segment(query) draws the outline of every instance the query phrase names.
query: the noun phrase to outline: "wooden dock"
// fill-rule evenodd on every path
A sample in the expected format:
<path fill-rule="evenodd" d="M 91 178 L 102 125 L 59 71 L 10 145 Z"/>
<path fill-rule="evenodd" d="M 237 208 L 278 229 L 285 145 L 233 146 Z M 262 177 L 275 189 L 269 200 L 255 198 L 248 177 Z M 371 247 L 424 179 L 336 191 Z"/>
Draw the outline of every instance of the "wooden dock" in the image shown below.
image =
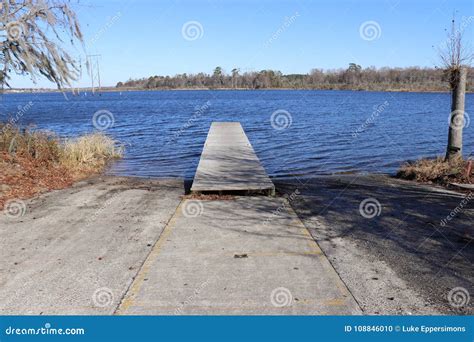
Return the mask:
<path fill-rule="evenodd" d="M 275 191 L 274 185 L 266 173 L 254 151 L 241 125 L 239 122 L 212 122 L 201 156 L 191 189 L 191 193 L 220 193 L 261 194 L 274 195 Z"/>

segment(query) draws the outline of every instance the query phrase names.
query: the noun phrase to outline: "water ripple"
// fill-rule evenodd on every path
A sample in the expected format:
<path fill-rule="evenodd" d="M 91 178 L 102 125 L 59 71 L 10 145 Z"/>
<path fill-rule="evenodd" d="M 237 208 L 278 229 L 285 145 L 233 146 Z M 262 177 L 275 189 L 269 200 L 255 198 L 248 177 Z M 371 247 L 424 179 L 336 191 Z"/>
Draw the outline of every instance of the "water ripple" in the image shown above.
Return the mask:
<path fill-rule="evenodd" d="M 106 132 L 127 146 L 124 159 L 117 162 L 109 169 L 110 174 L 150 177 L 193 177 L 210 124 L 214 121 L 240 121 L 263 164 L 271 176 L 292 177 L 343 172 L 384 172 L 393 173 L 403 161 L 444 153 L 447 137 L 447 123 L 450 110 L 450 94 L 330 91 L 160 91 L 104 93 L 100 96 L 70 96 L 68 101 L 61 94 L 8 94 L 3 97 L 0 120 L 5 120 L 16 112 L 18 107 L 31 101 L 35 104 L 21 117 L 20 124 L 35 123 L 39 128 L 52 130 L 63 136 L 74 136 L 93 131 L 92 116 L 98 110 L 106 109 L 113 113 L 116 124 Z M 291 114 L 292 124 L 279 132 L 271 127 L 271 114 L 277 110 L 284 110 Z M 472 153 L 474 149 L 474 131 L 471 126 L 464 130 L 465 155 Z M 467 113 L 474 112 L 474 94 L 467 94 Z M 388 103 L 380 113 L 373 110 L 384 103 Z M 206 108 L 199 113 L 198 108 Z"/>

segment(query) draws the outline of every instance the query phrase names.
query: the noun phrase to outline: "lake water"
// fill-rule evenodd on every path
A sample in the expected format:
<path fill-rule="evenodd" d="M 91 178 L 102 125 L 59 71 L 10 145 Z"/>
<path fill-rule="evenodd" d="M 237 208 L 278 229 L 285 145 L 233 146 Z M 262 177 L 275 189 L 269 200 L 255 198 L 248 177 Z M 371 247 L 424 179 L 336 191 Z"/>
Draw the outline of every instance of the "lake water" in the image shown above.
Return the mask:
<path fill-rule="evenodd" d="M 63 136 L 73 136 L 108 127 L 105 131 L 125 145 L 126 151 L 124 159 L 114 164 L 108 172 L 112 174 L 151 177 L 193 177 L 211 121 L 240 121 L 265 168 L 271 176 L 304 176 L 348 172 L 394 173 L 403 161 L 426 156 L 443 155 L 446 147 L 450 97 L 448 93 L 407 93 L 340 91 L 261 90 L 257 91 L 177 91 L 115 92 L 98 95 L 64 96 L 60 93 L 30 94 L 8 94 L 2 96 L 0 121 L 15 116 L 21 125 L 34 124 L 39 128 L 52 130 Z M 464 130 L 464 155 L 469 156 L 474 150 L 474 123 Z M 474 114 L 474 94 L 467 94 L 465 112 Z"/>

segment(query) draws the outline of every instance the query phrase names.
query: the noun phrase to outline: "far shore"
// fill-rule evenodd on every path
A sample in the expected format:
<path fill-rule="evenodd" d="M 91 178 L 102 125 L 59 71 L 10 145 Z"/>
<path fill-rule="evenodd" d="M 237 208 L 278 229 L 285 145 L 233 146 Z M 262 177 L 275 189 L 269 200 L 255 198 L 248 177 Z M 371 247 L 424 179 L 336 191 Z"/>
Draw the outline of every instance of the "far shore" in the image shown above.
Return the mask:
<path fill-rule="evenodd" d="M 95 89 L 95 93 L 116 92 L 132 92 L 155 91 L 269 91 L 267 90 L 276 91 L 280 90 L 282 91 L 297 90 L 310 91 L 349 91 L 372 92 L 390 92 L 413 93 L 450 93 L 449 89 L 443 90 L 432 89 L 428 90 L 418 89 L 415 90 L 411 89 L 398 89 L 394 88 L 384 89 L 366 89 L 350 88 L 346 89 L 338 88 L 327 89 L 321 88 L 260 88 L 256 89 L 246 88 L 155 88 L 151 89 L 141 88 L 129 88 L 103 87 L 99 90 Z M 4 90 L 4 94 L 20 94 L 55 93 L 66 92 L 64 93 L 81 92 L 93 93 L 91 88 L 79 88 L 57 89 L 47 88 L 49 89 L 40 88 L 38 89 L 10 89 Z M 466 91 L 466 93 L 470 94 L 474 93 L 474 91 Z"/>

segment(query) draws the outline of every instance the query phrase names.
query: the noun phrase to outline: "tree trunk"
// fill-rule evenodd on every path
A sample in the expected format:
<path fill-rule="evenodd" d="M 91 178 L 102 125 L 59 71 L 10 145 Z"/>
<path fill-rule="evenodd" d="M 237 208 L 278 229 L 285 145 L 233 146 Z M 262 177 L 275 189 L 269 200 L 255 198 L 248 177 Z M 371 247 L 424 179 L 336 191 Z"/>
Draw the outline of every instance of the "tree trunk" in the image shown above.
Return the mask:
<path fill-rule="evenodd" d="M 452 75 L 451 76 L 452 99 L 449 130 L 448 133 L 448 143 L 446 155 L 446 162 L 462 156 L 462 135 L 464 123 L 465 107 L 465 95 L 467 70 L 464 66 L 460 68 L 451 71 Z"/>

